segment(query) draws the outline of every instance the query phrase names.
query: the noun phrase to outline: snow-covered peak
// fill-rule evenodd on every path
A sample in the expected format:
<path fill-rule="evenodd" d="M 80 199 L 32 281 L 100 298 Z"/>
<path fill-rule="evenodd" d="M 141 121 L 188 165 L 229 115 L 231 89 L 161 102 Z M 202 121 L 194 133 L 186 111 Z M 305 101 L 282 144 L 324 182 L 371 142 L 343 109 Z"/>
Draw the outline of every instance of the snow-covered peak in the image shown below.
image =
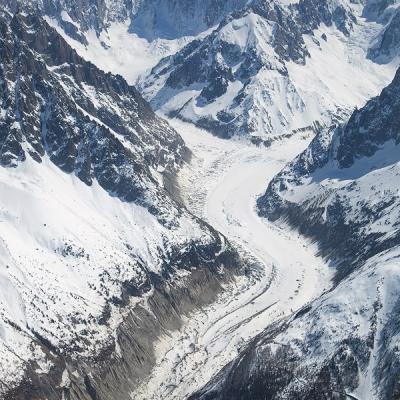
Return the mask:
<path fill-rule="evenodd" d="M 239 47 L 241 52 L 243 52 L 249 47 L 256 45 L 258 41 L 258 37 L 257 33 L 259 32 L 258 25 L 261 22 L 259 17 L 252 13 L 250 13 L 242 18 L 232 21 L 232 23 L 223 26 L 218 35 L 218 39 Z M 271 29 L 265 29 L 265 37 L 267 41 L 271 38 Z M 267 26 L 262 26 L 265 28 Z"/>
<path fill-rule="evenodd" d="M 377 94 L 382 87 L 390 81 L 398 64 L 398 58 L 393 58 L 389 64 L 380 64 L 367 57 L 370 45 L 385 28 L 384 24 L 368 21 L 362 17 L 363 9 L 362 5 L 336 1 L 316 2 L 312 0 L 306 0 L 290 4 L 255 2 L 244 10 L 235 12 L 224 19 L 216 30 L 206 37 L 192 42 L 179 52 L 162 60 L 147 76 L 142 77 L 140 84 L 142 92 L 155 108 L 166 114 L 176 116 L 205 128 L 222 137 L 247 136 L 257 143 L 263 142 L 267 144 L 274 139 L 290 135 L 300 131 L 316 131 L 322 126 L 348 115 L 355 106 L 362 106 L 367 99 Z"/>
<path fill-rule="evenodd" d="M 84 0 L 77 2 L 71 2 L 64 0 L 2 0 L 3 4 L 13 13 L 18 9 L 33 9 L 45 16 L 55 18 L 63 27 L 67 34 L 77 38 L 90 29 L 94 29 L 99 34 L 110 27 L 113 23 L 121 23 L 128 22 L 130 26 L 130 31 L 137 33 L 141 37 L 151 41 L 155 39 L 176 39 L 186 36 L 194 36 L 215 26 L 227 15 L 231 12 L 242 8 L 251 1 L 247 0 L 193 0 L 189 2 L 185 0 L 138 0 L 130 1 L 100 0 L 94 3 L 89 0 Z"/>
<path fill-rule="evenodd" d="M 151 364 L 154 341 L 165 326 L 179 326 L 183 314 L 215 297 L 222 284 L 241 263 L 223 236 L 195 217 L 177 202 L 175 174 L 190 154 L 177 132 L 164 120 L 156 116 L 140 94 L 121 77 L 104 72 L 79 56 L 67 43 L 40 15 L 21 12 L 12 15 L 0 12 L 0 105 L 0 398 L 38 398 L 60 399 L 72 392 L 93 393 L 93 387 L 109 392 L 111 397 L 122 398 Z M 115 370 L 123 366 L 130 369 L 125 387 L 115 388 Z M 122 334 L 123 324 L 135 326 Z"/>

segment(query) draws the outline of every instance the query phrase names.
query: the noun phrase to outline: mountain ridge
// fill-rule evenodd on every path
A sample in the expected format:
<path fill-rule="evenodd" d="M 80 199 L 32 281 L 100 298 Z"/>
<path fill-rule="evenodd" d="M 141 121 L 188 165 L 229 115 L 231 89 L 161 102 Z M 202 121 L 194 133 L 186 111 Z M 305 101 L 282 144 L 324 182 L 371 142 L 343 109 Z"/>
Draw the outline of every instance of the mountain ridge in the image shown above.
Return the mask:
<path fill-rule="evenodd" d="M 177 378 L 162 382 L 162 388 L 150 395 L 176 393 L 167 386 L 181 378 L 199 388 L 195 374 L 202 365 L 211 365 L 213 373 L 225 357 L 207 353 L 220 350 L 226 328 L 230 355 L 241 353 L 190 399 L 328 399 L 396 400 L 400 395 L 397 315 L 398 311 L 399 203 L 399 115 L 400 69 L 390 83 L 399 61 L 399 2 L 375 0 L 360 3 L 346 0 L 252 1 L 145 0 L 125 1 L 3 0 L 0 15 L 0 370 L 0 395 L 6 399 L 55 400 L 131 399 L 132 393 L 151 376 L 168 337 L 175 335 L 177 344 L 160 364 L 178 366 Z M 288 157 L 285 141 L 296 140 L 297 150 L 313 136 L 310 146 L 273 178 L 254 211 L 256 191 L 238 200 L 217 192 L 218 218 L 228 238 L 195 215 L 202 205 L 212 209 L 207 190 L 196 187 L 225 176 L 226 168 L 237 167 L 226 186 L 234 194 L 241 190 L 234 180 L 243 177 L 241 166 L 258 178 L 257 166 L 280 167 Z M 272 257 L 267 247 L 287 243 L 287 230 L 300 255 L 307 244 L 296 232 L 318 243 L 320 252 L 335 273 L 331 289 L 318 262 Z M 204 143 L 188 134 L 200 153 L 194 155 L 163 115 L 193 123 L 233 143 L 204 135 Z M 213 332 L 208 313 L 221 324 L 217 339 L 202 349 L 190 341 L 202 330 L 180 330 L 195 311 L 204 312 L 204 332 Z M 237 289 L 225 305 L 238 304 L 234 325 L 224 323 L 232 314 L 216 315 L 219 293 L 228 292 L 238 276 L 248 283 L 245 296 Z M 246 247 L 258 232 L 268 238 L 262 266 L 258 265 L 259 237 L 252 258 L 239 246 L 232 246 L 229 239 Z M 197 186 L 189 193 L 194 212 L 185 208 L 176 176 L 185 165 L 186 185 Z M 247 343 L 237 340 L 243 322 L 253 338 L 264 316 L 275 322 Z M 300 295 L 302 282 L 319 282 L 321 296 L 311 302 Z M 277 287 L 292 269 L 297 268 L 290 281 L 286 307 Z M 261 309 L 259 304 L 273 283 L 278 301 Z M 263 272 L 266 283 L 260 295 L 253 295 L 252 279 L 258 280 Z M 282 149 L 268 159 L 274 141 L 281 141 Z M 228 163 L 230 144 L 240 161 Z M 313 264 L 314 280 L 306 278 L 308 265 Z M 237 203 L 249 208 L 239 217 Z M 265 150 L 262 162 L 251 164 L 259 155 Z M 196 174 L 192 167 L 206 169 L 205 174 Z M 279 230 L 279 241 L 269 232 Z M 131 84 L 138 78 L 139 90 Z"/>
<path fill-rule="evenodd" d="M 222 137 L 249 137 L 258 143 L 266 143 L 305 130 L 317 132 L 320 127 L 329 124 L 332 119 L 342 120 L 348 116 L 354 106 L 360 106 L 390 81 L 396 63 L 390 64 L 395 57 L 386 60 L 389 64 L 375 62 L 368 52 L 371 42 L 379 32 L 391 30 L 382 22 L 370 22 L 363 17 L 363 6 L 345 2 L 326 1 L 322 2 L 302 1 L 298 3 L 269 3 L 255 1 L 242 10 L 235 11 L 223 20 L 215 31 L 201 40 L 191 42 L 176 54 L 165 58 L 147 74 L 141 78 L 140 87 L 144 95 L 156 109 L 165 114 L 194 123 Z M 328 59 L 333 68 L 332 74 L 324 72 Z M 370 81 L 368 90 L 360 80 L 360 72 L 364 77 L 363 82 Z M 386 41 L 388 48 L 395 48 L 394 41 Z M 349 75 L 354 76 L 354 82 L 348 79 Z"/>
<path fill-rule="evenodd" d="M 243 262 L 224 236 L 188 212 L 179 202 L 173 178 L 189 153 L 180 136 L 167 122 L 155 115 L 134 87 L 128 85 L 122 77 L 106 73 L 82 59 L 40 15 L 20 11 L 13 16 L 6 12 L 0 15 L 1 86 L 0 143 L 1 232 L 0 251 L 0 337 L 0 393 L 3 398 L 58 399 L 64 397 L 83 400 L 102 395 L 128 399 L 130 391 L 151 369 L 154 362 L 154 342 L 163 332 L 179 328 L 185 315 L 214 299 L 235 276 L 243 274 Z"/>

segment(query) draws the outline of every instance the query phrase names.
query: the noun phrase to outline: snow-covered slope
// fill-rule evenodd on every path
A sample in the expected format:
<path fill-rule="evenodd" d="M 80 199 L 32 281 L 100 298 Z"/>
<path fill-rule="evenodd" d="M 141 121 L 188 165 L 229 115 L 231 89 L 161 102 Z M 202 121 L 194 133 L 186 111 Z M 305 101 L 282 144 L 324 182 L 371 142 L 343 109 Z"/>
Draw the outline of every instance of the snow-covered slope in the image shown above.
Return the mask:
<path fill-rule="evenodd" d="M 185 36 L 195 36 L 217 25 L 226 15 L 235 10 L 240 9 L 247 4 L 250 0 L 193 0 L 189 1 L 185 0 L 136 0 L 133 11 L 131 26 L 131 30 L 138 33 L 142 37 L 152 41 L 156 38 L 173 39 Z"/>
<path fill-rule="evenodd" d="M 376 2 L 371 2 L 370 7 L 366 7 L 365 14 L 367 18 L 378 21 L 384 25 L 384 29 L 382 31 L 375 39 L 368 51 L 368 56 L 377 62 L 384 63 L 389 62 L 400 55 L 399 45 L 400 35 L 400 11 L 398 2 L 394 2 L 387 7 L 386 8 L 384 3 L 378 1 Z"/>
<path fill-rule="evenodd" d="M 89 185 L 96 179 L 105 190 L 126 200 L 152 203 L 151 197 L 144 195 L 144 190 L 156 191 L 157 182 L 178 169 L 187 153 L 183 141 L 167 123 L 156 116 L 134 87 L 130 86 L 120 77 L 106 74 L 93 65 L 80 58 L 54 30 L 38 17 L 19 13 L 12 17 L 5 15 L 1 22 L 2 34 L 1 60 L 2 97 L 0 162 L 2 166 L 13 167 L 30 156 L 39 163 L 46 152 L 54 163 L 66 172 L 73 173 Z"/>
<path fill-rule="evenodd" d="M 400 72 L 396 76 L 391 84 L 382 91 L 381 95 L 369 101 L 363 109 L 354 112 L 347 123 L 336 128 L 327 129 L 315 138 L 307 150 L 290 164 L 271 182 L 265 195 L 258 200 L 260 212 L 273 220 L 285 215 L 307 233 L 317 235 L 329 250 L 334 250 L 334 254 L 351 261 L 346 261 L 347 269 L 353 264 L 356 266 L 372 253 L 385 250 L 396 244 L 397 231 L 396 227 L 397 197 L 396 169 L 399 156 L 397 144 L 399 131 L 399 108 Z"/>
<path fill-rule="evenodd" d="M 141 90 L 154 107 L 162 112 L 197 124 L 223 137 L 230 137 L 234 135 L 251 136 L 256 143 L 262 141 L 267 144 L 273 139 L 306 130 L 318 131 L 321 125 L 329 124 L 332 119 L 345 117 L 356 106 L 362 106 L 367 99 L 377 94 L 392 78 L 397 60 L 393 53 L 389 64 L 378 63 L 369 53 L 369 49 L 384 29 L 389 33 L 388 19 L 371 20 L 362 16 L 364 9 L 362 5 L 349 2 L 303 0 L 297 3 L 253 1 L 248 7 L 233 13 L 222 21 L 218 28 L 204 39 L 194 41 L 179 52 L 162 60 L 141 82 Z"/>
<path fill-rule="evenodd" d="M 103 398 L 129 399 L 130 391 L 151 368 L 154 362 L 153 341 L 162 331 L 179 327 L 182 315 L 213 299 L 240 265 L 237 256 L 223 236 L 192 215 L 175 200 L 174 176 L 189 153 L 181 138 L 169 124 L 155 115 L 137 91 L 119 76 L 107 74 L 81 58 L 38 14 L 1 12 L 0 17 L 0 166 L 0 397 L 7 399 L 93 399 L 96 393 Z"/>
<path fill-rule="evenodd" d="M 398 315 L 399 311 L 398 289 L 400 281 L 399 257 L 400 251 L 400 236 L 398 227 L 400 204 L 399 192 L 400 160 L 399 144 L 400 120 L 400 70 L 392 83 L 360 110 L 354 112 L 347 123 L 337 128 L 324 131 L 315 138 L 309 147 L 271 181 L 266 194 L 258 200 L 260 214 L 274 220 L 280 219 L 296 227 L 319 243 L 321 251 L 336 269 L 336 286 L 289 319 L 270 327 L 211 383 L 192 399 L 254 399 L 320 399 L 353 398 L 361 400 L 382 400 L 397 399 L 400 394 L 399 378 L 400 372 Z"/>
<path fill-rule="evenodd" d="M 188 2 L 184 0 L 151 0 L 115 1 L 101 0 L 94 2 L 90 0 L 73 1 L 57 0 L 2 0 L 2 6 L 6 7 L 13 13 L 18 9 L 32 10 L 46 17 L 48 21 L 67 41 L 83 57 L 105 71 L 122 75 L 130 84 L 134 84 L 139 75 L 149 70 L 164 57 L 175 53 L 196 37 L 202 37 L 209 29 L 214 27 L 230 12 L 245 5 L 249 0 L 199 0 Z"/>
<path fill-rule="evenodd" d="M 54 17 L 46 16 L 46 21 L 60 33 L 72 48 L 73 47 L 80 56 L 93 63 L 104 71 L 123 76 L 130 84 L 135 84 L 139 76 L 150 71 L 152 67 L 158 63 L 162 58 L 168 56 L 177 52 L 194 38 L 193 36 L 184 36 L 172 39 L 160 38 L 155 38 L 151 41 L 142 37 L 136 32 L 131 30 L 131 24 L 130 20 L 111 22 L 107 28 L 97 32 L 93 28 L 82 32 L 79 38 L 69 35 L 65 29 L 63 21 Z M 204 36 L 208 31 L 198 35 L 198 37 Z M 63 18 L 69 18 L 64 13 Z"/>
<path fill-rule="evenodd" d="M 71 37 L 85 41 L 83 34 L 92 28 L 98 35 L 102 30 L 107 30 L 114 22 L 129 22 L 131 32 L 135 32 L 141 37 L 151 41 L 157 38 L 166 39 L 175 39 L 185 36 L 194 36 L 216 25 L 229 13 L 246 5 L 250 0 L 193 0 L 189 2 L 185 0 L 133 0 L 127 1 L 105 0 L 99 0 L 95 2 L 88 0 L 71 1 L 65 0 L 2 0 L 2 4 L 7 7 L 13 13 L 20 9 L 32 8 L 40 14 L 55 18 Z"/>
<path fill-rule="evenodd" d="M 399 358 L 398 343 L 400 338 L 397 326 L 397 317 L 399 312 L 398 293 L 399 278 L 398 265 L 399 252 L 397 248 L 371 258 L 349 279 L 342 281 L 340 285 L 283 323 L 271 326 L 261 335 L 233 362 L 224 368 L 217 377 L 198 393 L 190 397 L 191 400 L 237 400 L 285 399 L 314 400 L 328 399 L 387 400 L 397 399 L 399 395 Z"/>
<path fill-rule="evenodd" d="M 12 11 L 19 7 L 35 7 L 84 58 L 92 62 L 105 71 L 120 74 L 133 85 L 141 74 L 149 75 L 141 83 L 145 94 L 157 108 L 190 121 L 224 136 L 251 134 L 256 142 L 262 140 L 268 145 L 270 139 L 306 129 L 315 131 L 332 119 L 346 115 L 356 106 L 360 106 L 390 81 L 394 71 L 387 63 L 397 64 L 398 14 L 397 3 L 370 0 L 363 6 L 354 2 L 303 0 L 299 2 L 276 1 L 271 3 L 260 0 L 198 1 L 187 2 L 180 0 L 136 0 L 132 2 L 99 1 L 94 4 L 86 0 L 75 3 L 58 0 L 44 1 L 40 0 L 28 1 L 2 0 Z M 217 33 L 209 34 L 222 21 Z M 170 57 L 161 61 L 151 74 L 151 69 L 164 57 Z M 190 46 L 180 51 L 186 45 Z"/>
<path fill-rule="evenodd" d="M 287 398 L 312 399 L 345 397 L 347 393 L 358 399 L 391 399 L 399 396 L 399 371 L 397 315 L 398 189 L 399 77 L 378 97 L 352 116 L 348 123 L 332 130 L 323 127 L 344 118 L 389 82 L 399 62 L 399 1 L 370 0 L 362 4 L 348 0 L 248 0 L 144 0 L 128 1 L 0 0 L 0 150 L 0 396 L 7 399 L 58 400 L 130 399 L 134 390 L 144 398 L 186 396 L 211 377 L 224 362 L 232 359 L 243 344 L 270 323 L 275 323 L 194 398 L 241 399 Z M 254 190 L 303 143 L 299 134 L 286 150 L 284 142 L 276 144 L 277 153 L 236 141 L 225 147 L 220 139 L 208 167 L 222 183 L 211 190 L 204 216 L 251 253 L 271 267 L 257 284 L 236 286 L 233 299 L 226 294 L 208 314 L 197 315 L 165 347 L 173 357 L 156 358 L 154 341 L 181 327 L 183 316 L 212 301 L 236 272 L 253 272 L 255 268 L 240 269 L 242 262 L 225 237 L 189 212 L 182 204 L 175 177 L 191 153 L 173 127 L 157 116 L 131 83 L 154 64 L 159 64 L 140 80 L 141 90 L 159 111 L 192 122 L 225 137 L 246 136 L 256 143 L 270 144 L 273 139 L 290 137 L 296 133 L 320 132 L 311 147 L 274 179 L 259 203 L 260 214 L 274 220 L 282 218 L 319 242 L 321 251 L 336 267 L 335 288 L 292 316 L 288 315 L 328 287 L 326 270 L 298 238 L 259 220 L 249 202 L 247 191 Z M 204 173 L 186 177 L 194 213 L 202 205 L 209 182 L 203 182 Z M 215 163 L 239 165 L 228 174 Z M 211 148 L 197 144 L 206 155 Z M 301 258 L 292 260 L 291 249 Z M 237 287 L 251 290 L 242 295 Z"/>

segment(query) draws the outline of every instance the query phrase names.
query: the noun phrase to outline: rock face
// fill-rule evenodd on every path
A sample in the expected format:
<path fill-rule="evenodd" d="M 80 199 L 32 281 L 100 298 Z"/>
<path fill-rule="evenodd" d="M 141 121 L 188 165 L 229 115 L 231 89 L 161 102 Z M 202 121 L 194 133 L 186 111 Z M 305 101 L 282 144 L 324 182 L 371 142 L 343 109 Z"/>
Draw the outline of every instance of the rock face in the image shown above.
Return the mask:
<path fill-rule="evenodd" d="M 189 2 L 182 0 L 141 0 L 109 1 L 101 0 L 94 2 L 90 0 L 69 1 L 65 0 L 37 0 L 31 1 L 3 0 L 2 3 L 14 13 L 19 9 L 27 7 L 33 7 L 43 15 L 55 18 L 68 35 L 80 41 L 85 41 L 84 33 L 92 28 L 97 34 L 109 27 L 113 22 L 129 22 L 130 30 L 149 40 L 160 39 L 175 39 L 184 36 L 194 36 L 216 25 L 229 13 L 246 5 L 247 0 L 211 0 L 201 1 L 197 0 Z"/>
<path fill-rule="evenodd" d="M 84 57 L 107 71 L 117 71 L 134 84 L 141 75 L 139 89 L 156 110 L 194 123 L 222 137 L 244 136 L 256 143 L 270 144 L 272 140 L 307 131 L 316 132 L 333 119 L 346 119 L 354 107 L 363 105 L 367 99 L 377 94 L 391 79 L 394 69 L 385 65 L 392 63 L 398 55 L 395 50 L 397 22 L 396 9 L 391 3 L 368 1 L 365 6 L 346 0 L 303 0 L 298 2 L 231 0 L 227 1 L 139 0 L 124 2 L 107 1 L 70 3 L 62 0 L 23 2 L 3 0 L 12 10 L 33 6 L 53 24 Z M 217 27 L 215 31 L 207 35 L 209 29 Z"/>
<path fill-rule="evenodd" d="M 100 0 L 96 1 L 88 0 L 77 1 L 55 0 L 2 0 L 2 5 L 14 13 L 18 10 L 33 10 L 37 14 L 43 16 L 50 25 L 55 28 L 74 49 L 86 60 L 90 61 L 104 71 L 122 75 L 131 84 L 135 84 L 138 77 L 155 65 L 165 56 L 175 53 L 196 36 L 202 37 L 210 28 L 214 27 L 229 13 L 237 8 L 243 7 L 247 0 L 209 0 L 205 1 L 149 0 L 118 1 Z"/>
<path fill-rule="evenodd" d="M 235 274 L 243 273 L 242 262 L 224 237 L 181 206 L 173 176 L 191 155 L 180 137 L 121 76 L 105 73 L 78 55 L 48 22 L 85 46 L 92 34 L 106 53 L 108 46 L 101 37 L 113 23 L 146 39 L 180 39 L 186 35 L 201 35 L 174 55 L 163 59 L 141 83 L 140 89 L 158 110 L 202 126 L 223 137 L 246 136 L 258 144 L 306 131 L 319 132 L 309 148 L 274 179 L 258 203 L 260 214 L 272 220 L 283 220 L 320 242 L 321 252 L 336 268 L 335 287 L 316 301 L 263 333 L 193 399 L 322 399 L 352 398 L 395 399 L 400 398 L 398 313 L 399 205 L 399 72 L 391 85 L 343 124 L 326 130 L 325 125 L 342 119 L 387 82 L 398 56 L 399 8 L 394 2 L 377 0 L 359 4 L 353 1 L 303 0 L 298 2 L 146 0 L 126 1 L 0 0 L 0 313 L 0 397 L 9 400 L 71 400 L 130 399 L 130 393 L 149 372 L 155 361 L 154 340 L 182 326 L 182 317 L 213 300 Z M 206 36 L 203 32 L 218 24 L 217 28 Z"/>
<path fill-rule="evenodd" d="M 226 15 L 235 10 L 240 9 L 246 5 L 247 0 L 195 0 L 190 2 L 183 0 L 137 0 L 133 10 L 131 22 L 131 30 L 150 40 L 157 38 L 168 39 L 173 39 L 185 36 L 195 36 L 204 31 L 218 24 Z"/>
<path fill-rule="evenodd" d="M 307 234 L 317 235 L 328 253 L 334 249 L 339 258 L 346 259 L 347 269 L 351 266 L 350 259 L 357 265 L 375 253 L 388 249 L 397 244 L 395 229 L 389 234 L 392 223 L 387 217 L 387 213 L 396 209 L 397 189 L 395 183 L 390 181 L 390 174 L 393 173 L 398 160 L 396 155 L 398 139 L 400 105 L 398 98 L 400 87 L 400 76 L 399 71 L 390 85 L 382 91 L 381 95 L 369 101 L 365 107 L 354 112 L 346 124 L 328 129 L 315 138 L 308 149 L 289 165 L 271 182 L 265 195 L 259 199 L 258 203 L 261 214 L 275 220 L 284 216 Z M 370 180 L 376 179 L 376 184 Z M 339 276 L 343 275 L 339 269 Z M 298 194 L 301 187 L 302 193 Z"/>
<path fill-rule="evenodd" d="M 107 28 L 110 23 L 118 21 L 120 22 L 124 21 L 130 17 L 132 10 L 132 1 L 109 1 L 101 0 L 94 2 L 91 0 L 80 0 L 76 1 L 60 0 L 34 0 L 30 1 L 22 0 L 2 0 L 2 4 L 10 10 L 13 14 L 18 10 L 31 9 L 40 14 L 56 18 L 63 26 L 68 34 L 80 36 L 78 32 L 93 29 L 98 33 Z"/>
<path fill-rule="evenodd" d="M 400 36 L 399 21 L 400 23 L 400 11 L 396 5 L 396 2 L 389 3 L 377 1 L 377 2 L 368 2 L 364 13 L 367 18 L 374 20 L 383 24 L 384 28 L 372 44 L 368 51 L 368 56 L 377 62 L 384 63 L 389 62 L 400 55 L 398 44 Z"/>
<path fill-rule="evenodd" d="M 0 50 L 2 61 L 1 77 L 2 83 L 2 106 L 0 162 L 2 166 L 11 167 L 26 159 L 27 154 L 40 163 L 46 152 L 52 162 L 66 172 L 75 174 L 84 182 L 90 185 L 94 179 L 105 189 L 124 200 L 142 202 L 146 200 L 145 191 L 156 184 L 154 171 L 158 170 L 167 175 L 174 173 L 188 152 L 181 138 L 162 120 L 156 116 L 134 87 L 129 86 L 121 77 L 104 74 L 92 64 L 87 63 L 76 54 L 55 31 L 39 18 L 18 14 L 10 20 L 2 20 L 3 45 Z"/>
<path fill-rule="evenodd" d="M 239 358 L 222 370 L 220 374 L 192 399 L 367 399 L 398 399 L 399 395 L 400 360 L 399 356 L 398 301 L 400 238 L 398 226 L 400 205 L 398 178 L 400 174 L 399 136 L 400 124 L 400 70 L 391 84 L 377 97 L 369 101 L 363 109 L 354 112 L 347 123 L 324 131 L 315 138 L 307 150 L 299 156 L 274 179 L 258 202 L 259 214 L 273 220 L 283 220 L 320 242 L 322 253 L 331 260 L 337 271 L 334 288 L 287 320 L 269 328 L 246 349 Z"/>
<path fill-rule="evenodd" d="M 128 85 L 122 77 L 105 73 L 81 58 L 41 16 L 24 10 L 15 14 L 3 10 L 0 15 L 0 221 L 0 397 L 7 399 L 129 399 L 131 389 L 148 373 L 154 362 L 153 344 L 157 336 L 180 326 L 181 317 L 197 307 L 210 302 L 235 273 L 240 273 L 241 262 L 224 237 L 182 207 L 174 185 L 174 174 L 190 155 L 181 138 L 165 121 L 156 116 L 134 87 Z"/>
<path fill-rule="evenodd" d="M 196 124 L 222 137 L 246 136 L 256 143 L 270 144 L 272 140 L 305 131 L 316 132 L 333 119 L 345 120 L 355 106 L 361 106 L 369 98 L 376 95 L 391 79 L 394 69 L 386 66 L 396 59 L 398 10 L 392 2 L 367 1 L 365 6 L 348 0 L 304 0 L 297 2 L 232 0 L 226 1 L 140 0 L 120 2 L 102 0 L 94 3 L 86 0 L 71 3 L 61 0 L 23 2 L 12 0 L 2 0 L 14 13 L 18 8 L 35 7 L 37 12 L 47 17 L 83 56 L 108 71 L 116 71 L 133 83 L 143 74 L 147 75 L 140 80 L 140 90 L 157 110 Z M 205 36 L 209 29 L 216 27 L 215 31 Z M 196 39 L 182 48 L 190 39 Z"/>
<path fill-rule="evenodd" d="M 336 117 L 342 118 L 350 109 L 376 94 L 388 83 L 393 72 L 380 76 L 385 69 L 367 60 L 367 47 L 379 32 L 385 30 L 379 52 L 383 52 L 395 39 L 395 17 L 390 24 L 383 17 L 388 6 L 379 11 L 380 22 L 362 20 L 363 8 L 350 2 L 304 0 L 290 4 L 278 2 L 252 1 L 241 10 L 235 11 L 223 20 L 217 29 L 204 39 L 193 41 L 176 54 L 162 60 L 140 84 L 141 90 L 154 107 L 165 113 L 194 123 L 222 137 L 249 136 L 256 142 L 268 144 L 270 140 L 305 130 L 318 131 L 319 127 Z M 368 89 L 358 81 L 357 74 L 365 75 L 365 80 L 375 83 Z M 332 81 L 322 71 L 328 63 L 333 72 Z M 377 76 L 383 79 L 378 83 Z M 353 69 L 357 64 L 357 73 Z"/>

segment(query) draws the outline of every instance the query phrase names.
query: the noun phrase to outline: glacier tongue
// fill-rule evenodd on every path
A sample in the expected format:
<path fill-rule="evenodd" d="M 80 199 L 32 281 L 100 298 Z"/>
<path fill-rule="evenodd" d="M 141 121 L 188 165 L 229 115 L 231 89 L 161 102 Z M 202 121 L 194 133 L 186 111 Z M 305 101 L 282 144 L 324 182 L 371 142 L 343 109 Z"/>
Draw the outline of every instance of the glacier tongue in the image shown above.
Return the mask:
<path fill-rule="evenodd" d="M 172 399 L 178 398 L 250 400 L 271 396 L 317 400 L 322 396 L 379 400 L 400 394 L 397 321 L 398 253 L 398 92 L 399 72 L 393 84 L 338 128 L 323 128 L 343 120 L 390 81 L 399 63 L 399 3 L 376 0 L 362 4 L 345 0 L 264 1 L 260 0 L 153 0 L 77 2 L 33 0 L 15 16 L 0 10 L 0 98 L 0 361 L 0 395 L 52 400 L 77 395 L 79 399 L 113 398 Z M 318 242 L 320 247 L 288 228 L 260 219 L 255 202 L 270 181 L 269 190 L 258 202 L 262 216 L 282 217 Z M 143 94 L 161 114 L 179 118 L 170 121 L 183 136 L 192 153 L 170 125 L 155 115 L 136 89 L 126 83 L 139 82 Z M 318 135 L 304 153 L 273 178 L 290 159 L 305 148 L 316 131 Z M 337 263 L 335 277 L 322 255 Z M 18 0 L 3 0 L 3 4 L 17 10 Z M 185 122 L 193 123 L 230 141 L 216 137 Z"/>
<path fill-rule="evenodd" d="M 198 216 L 203 218 L 227 236 L 241 251 L 244 258 L 250 258 L 257 268 L 254 272 L 259 276 L 257 280 L 240 278 L 225 291 L 214 304 L 191 316 L 180 330 L 172 338 L 167 334 L 157 344 L 157 365 L 149 378 L 133 392 L 134 399 L 185 399 L 215 376 L 223 366 L 237 357 L 251 339 L 263 331 L 265 327 L 296 311 L 323 293 L 331 284 L 331 272 L 323 260 L 316 256 L 317 248 L 295 232 L 277 227 L 262 220 L 257 214 L 255 207 L 257 196 L 263 191 L 265 184 L 286 162 L 303 149 L 309 143 L 310 135 L 301 135 L 272 145 L 268 150 L 250 145 L 246 142 L 222 140 L 178 120 L 169 121 L 182 136 L 194 155 L 190 163 L 178 175 L 184 201 L 188 208 Z"/>
<path fill-rule="evenodd" d="M 259 214 L 272 220 L 288 223 L 318 243 L 320 254 L 330 261 L 335 270 L 334 285 L 331 290 L 288 319 L 269 327 L 201 390 L 193 395 L 192 399 L 263 399 L 266 393 L 273 398 L 321 399 L 350 398 L 374 400 L 396 399 L 400 392 L 399 379 L 400 368 L 398 344 L 399 334 L 397 319 L 399 311 L 398 289 L 399 281 L 399 193 L 400 157 L 398 140 L 400 107 L 400 69 L 394 79 L 378 96 L 370 100 L 362 109 L 354 111 L 349 120 L 339 126 L 324 130 L 315 137 L 307 149 L 286 166 L 269 184 L 266 193 L 258 199 Z"/>

